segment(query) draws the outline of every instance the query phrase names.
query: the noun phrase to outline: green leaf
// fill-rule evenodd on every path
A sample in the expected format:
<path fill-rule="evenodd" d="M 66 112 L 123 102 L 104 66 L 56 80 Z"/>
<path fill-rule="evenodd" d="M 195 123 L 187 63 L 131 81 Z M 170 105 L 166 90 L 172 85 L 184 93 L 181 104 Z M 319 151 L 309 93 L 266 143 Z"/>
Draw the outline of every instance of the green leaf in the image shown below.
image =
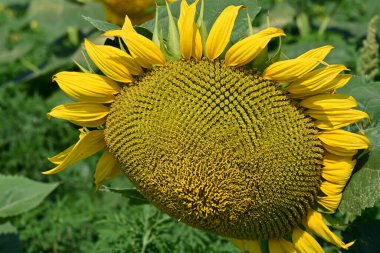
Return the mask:
<path fill-rule="evenodd" d="M 0 224 L 0 235 L 7 234 L 17 234 L 17 228 L 10 223 L 11 222 L 7 222 L 3 224 Z"/>
<path fill-rule="evenodd" d="M 371 143 L 370 152 L 359 158 L 358 163 L 356 167 L 356 171 L 347 185 L 343 193 L 343 198 L 339 208 L 342 213 L 346 214 L 349 221 L 353 220 L 357 216 L 366 208 L 373 207 L 380 199 L 380 124 L 379 120 L 380 110 L 380 82 L 367 82 L 365 78 L 354 76 L 344 89 L 338 89 L 339 93 L 347 94 L 351 95 L 357 99 L 359 105 L 359 109 L 368 113 L 372 121 L 366 125 L 362 132 L 370 139 Z"/>
<path fill-rule="evenodd" d="M 120 29 L 120 27 L 114 24 L 101 20 L 94 19 L 90 17 L 86 16 L 82 16 L 84 19 L 91 23 L 94 27 L 100 31 L 107 32 L 105 31 L 114 30 Z"/>
<path fill-rule="evenodd" d="M 38 182 L 19 176 L 10 176 L 0 175 L 0 218 L 3 218 L 17 215 L 25 212 L 39 205 L 47 195 L 53 191 L 58 185 L 58 183 L 42 183 Z"/>
<path fill-rule="evenodd" d="M 113 188 L 107 187 L 103 185 L 101 189 L 100 188 L 101 191 L 117 193 L 122 195 L 124 197 L 128 198 L 130 202 L 128 202 L 132 205 L 136 205 L 149 204 L 149 202 L 141 193 L 140 194 L 136 188 Z"/>

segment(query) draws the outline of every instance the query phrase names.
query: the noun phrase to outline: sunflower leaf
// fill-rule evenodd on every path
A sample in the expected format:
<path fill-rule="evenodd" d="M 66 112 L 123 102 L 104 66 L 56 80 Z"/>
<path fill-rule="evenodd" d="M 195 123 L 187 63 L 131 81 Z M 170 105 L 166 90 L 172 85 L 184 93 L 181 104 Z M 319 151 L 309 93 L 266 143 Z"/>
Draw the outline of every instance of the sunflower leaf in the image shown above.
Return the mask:
<path fill-rule="evenodd" d="M 19 176 L 10 176 L 0 175 L 0 192 L 2 193 L 0 196 L 0 218 L 5 218 L 17 215 L 26 212 L 35 207 L 39 205 L 47 195 L 51 193 L 58 185 L 58 183 L 42 183 L 38 182 Z"/>
<path fill-rule="evenodd" d="M 338 210 L 347 215 L 348 221 L 351 221 L 361 214 L 364 209 L 372 207 L 380 200 L 380 122 L 378 116 L 380 113 L 380 82 L 367 82 L 366 78 L 354 76 L 349 84 L 342 89 L 338 90 L 340 93 L 352 95 L 357 99 L 359 105 L 359 109 L 367 112 L 371 119 L 371 121 L 364 124 L 364 129 L 359 125 L 351 127 L 351 130 L 359 129 L 363 133 L 370 139 L 371 143 L 369 152 L 358 157 L 358 164 L 352 176 L 343 193 L 343 198 Z"/>
<path fill-rule="evenodd" d="M 84 19 L 90 23 L 97 29 L 100 31 L 107 32 L 105 31 L 121 29 L 120 27 L 116 25 L 105 21 L 93 19 L 93 18 L 86 16 L 82 16 L 83 18 Z"/>

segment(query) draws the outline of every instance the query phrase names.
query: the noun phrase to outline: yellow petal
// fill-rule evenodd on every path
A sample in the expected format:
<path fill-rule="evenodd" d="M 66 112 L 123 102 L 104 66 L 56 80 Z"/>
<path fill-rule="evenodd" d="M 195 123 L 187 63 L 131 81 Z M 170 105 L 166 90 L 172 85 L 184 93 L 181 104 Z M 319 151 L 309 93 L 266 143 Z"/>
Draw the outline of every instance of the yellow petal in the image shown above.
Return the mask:
<path fill-rule="evenodd" d="M 306 108 L 312 109 L 335 110 L 337 109 L 344 110 L 350 109 L 357 106 L 357 102 L 356 101 L 352 96 L 341 94 L 320 94 L 322 95 L 317 95 L 307 98 L 303 99 L 300 103 L 300 105 Z"/>
<path fill-rule="evenodd" d="M 318 120 L 316 126 L 322 129 L 331 130 L 337 129 L 351 124 L 361 120 L 365 118 L 369 118 L 368 114 L 359 110 L 351 109 L 347 110 L 328 110 L 324 111 L 320 110 L 309 110 L 305 113 Z"/>
<path fill-rule="evenodd" d="M 322 238 L 326 241 L 331 243 L 337 246 L 347 250 L 354 242 L 351 242 L 347 244 L 343 243 L 338 236 L 337 236 L 329 229 L 325 223 L 324 223 L 322 214 L 318 212 L 311 209 L 308 213 L 307 217 L 304 220 L 304 224 L 307 228 L 309 230 L 316 235 Z"/>
<path fill-rule="evenodd" d="M 68 104 L 60 105 L 52 109 L 48 114 L 49 117 L 53 117 L 61 119 L 67 120 L 77 125 L 87 127 L 96 127 L 101 125 L 105 123 L 107 114 L 109 113 L 109 107 L 100 104 L 81 102 Z"/>
<path fill-rule="evenodd" d="M 185 15 L 189 8 L 189 6 L 186 0 L 182 0 L 181 2 L 180 11 L 180 15 L 178 21 L 178 25 L 179 33 L 181 33 Z"/>
<path fill-rule="evenodd" d="M 349 157 L 351 158 L 359 151 L 355 149 L 350 150 L 344 149 L 346 148 L 337 147 L 333 147 L 328 145 L 324 143 L 323 142 L 323 146 L 326 151 L 330 153 L 335 155 Z"/>
<path fill-rule="evenodd" d="M 305 85 L 305 89 L 306 88 L 304 92 L 296 93 L 298 91 L 291 91 L 294 93 L 290 93 L 290 97 L 295 98 L 300 98 L 309 96 L 322 93 L 329 92 L 330 92 L 336 89 L 341 88 L 346 85 L 349 81 L 351 79 L 352 75 L 348 74 L 339 74 L 338 76 L 331 81 L 326 83 L 323 83 L 323 85 L 320 85 L 322 82 L 317 85 L 317 89 L 315 89 L 311 90 L 310 87 L 312 86 L 306 87 Z"/>
<path fill-rule="evenodd" d="M 95 103 L 112 103 L 115 99 L 114 94 L 120 93 L 120 86 L 109 78 L 95 74 L 76 72 L 60 72 L 53 77 L 53 81 L 56 81 L 60 87 L 65 93 L 74 98 L 83 101 Z"/>
<path fill-rule="evenodd" d="M 282 29 L 277 28 L 273 27 L 269 27 L 234 44 L 227 52 L 225 57 L 225 61 L 226 65 L 231 66 L 241 66 L 245 65 L 255 59 L 258 54 L 264 49 L 272 38 L 280 36 L 286 36 Z"/>
<path fill-rule="evenodd" d="M 132 74 L 138 75 L 142 74 L 142 70 L 137 64 L 134 59 L 125 52 L 119 49 L 110 46 L 100 45 L 96 45 L 85 39 L 85 47 L 88 54 L 91 59 L 95 64 L 105 75 L 114 80 L 121 82 L 132 82 L 133 80 Z"/>
<path fill-rule="evenodd" d="M 243 6 L 235 6 L 231 5 L 224 9 L 215 22 L 210 32 L 206 42 L 206 56 L 211 60 L 215 59 L 222 54 L 230 39 L 234 24 L 239 10 L 243 8 Z"/>
<path fill-rule="evenodd" d="M 129 32 L 136 33 L 135 28 L 134 30 L 133 25 L 131 21 L 127 15 L 125 17 L 124 23 L 122 27 L 122 31 L 123 30 L 127 32 Z"/>
<path fill-rule="evenodd" d="M 200 32 L 195 23 L 194 22 L 195 32 L 195 39 L 193 47 L 192 55 L 195 59 L 200 60 L 202 58 L 203 48 L 202 39 L 200 33 Z"/>
<path fill-rule="evenodd" d="M 244 240 L 232 239 L 228 239 L 243 253 L 262 253 L 260 246 L 257 240 Z"/>
<path fill-rule="evenodd" d="M 331 147 L 336 147 L 340 149 L 350 150 L 367 149 L 369 145 L 369 141 L 368 138 L 360 134 L 352 133 L 348 131 L 342 130 L 331 130 L 329 131 L 324 131 L 322 132 L 318 135 L 320 140 L 325 144 L 326 144 Z"/>
<path fill-rule="evenodd" d="M 351 175 L 353 169 L 354 169 L 356 162 L 356 160 L 352 160 L 349 158 L 345 158 L 347 159 L 342 159 L 339 161 L 332 163 L 328 162 L 324 160 L 323 163 L 324 166 L 322 170 L 322 174 L 323 178 L 333 183 L 337 183 L 346 184 Z"/>
<path fill-rule="evenodd" d="M 345 186 L 346 185 L 340 182 L 335 183 L 327 181 L 323 181 L 320 186 L 321 191 L 327 195 L 329 196 L 332 195 L 337 195 L 341 194 Z"/>
<path fill-rule="evenodd" d="M 318 48 L 312 49 L 297 57 L 298 59 L 315 58 L 321 61 L 322 61 L 333 48 L 331 45 L 327 45 Z"/>
<path fill-rule="evenodd" d="M 95 180 L 96 188 L 98 191 L 102 184 L 105 180 L 109 180 L 121 174 L 121 172 L 120 167 L 119 167 L 117 162 L 113 156 L 109 151 L 105 150 L 105 151 L 99 160 L 97 164 L 94 176 Z"/>
<path fill-rule="evenodd" d="M 49 161 L 57 165 L 62 163 L 66 157 L 72 150 L 75 146 L 75 144 L 73 145 L 56 155 L 52 157 L 48 158 Z"/>
<path fill-rule="evenodd" d="M 301 229 L 297 227 L 293 230 L 292 236 L 292 240 L 294 245 L 297 252 L 298 253 L 323 253 L 325 252 L 316 240 L 309 234 Z"/>
<path fill-rule="evenodd" d="M 59 172 L 63 170 L 68 166 L 73 164 L 81 160 L 83 160 L 92 155 L 105 148 L 106 144 L 104 140 L 104 134 L 102 130 L 95 130 L 84 134 L 80 135 L 80 139 L 76 144 L 72 146 L 71 150 L 65 155 L 63 160 L 54 168 L 50 170 L 42 172 L 44 174 L 54 174 Z"/>
<path fill-rule="evenodd" d="M 348 69 L 343 65 L 329 65 L 318 69 L 306 74 L 300 78 L 293 81 L 293 83 L 287 87 L 288 91 L 293 94 L 298 94 L 309 93 L 324 90 L 326 85 L 328 84 L 339 75 L 339 73 Z"/>
<path fill-rule="evenodd" d="M 193 53 L 193 47 L 195 47 L 195 39 L 197 28 L 194 19 L 195 17 L 198 0 L 197 0 L 192 4 L 190 5 L 188 9 L 184 12 L 184 16 L 182 22 L 184 23 L 181 25 L 180 32 L 180 47 L 183 58 L 187 59 L 188 60 L 190 59 Z"/>
<path fill-rule="evenodd" d="M 335 212 L 339 205 L 342 198 L 342 193 L 335 195 L 321 196 L 317 196 L 317 200 L 318 204 L 319 204 L 331 212 Z"/>
<path fill-rule="evenodd" d="M 105 36 L 116 36 L 121 37 L 126 44 L 133 57 L 138 64 L 145 68 L 150 68 L 154 65 L 162 66 L 165 65 L 165 58 L 163 54 L 156 44 L 150 40 L 143 36 L 137 33 L 128 32 L 121 30 L 112 30 L 114 31 L 109 31 L 103 34 Z"/>
<path fill-rule="evenodd" d="M 296 251 L 292 243 L 281 238 L 279 239 L 271 239 L 268 241 L 269 245 L 269 252 L 272 253 L 296 253 Z"/>
<path fill-rule="evenodd" d="M 333 48 L 330 46 L 325 46 L 316 49 L 310 50 L 298 57 L 294 59 L 287 60 L 276 62 L 272 64 L 265 69 L 263 73 L 263 77 L 269 80 L 284 82 L 292 81 L 304 75 L 312 70 L 319 65 L 331 50 Z"/>

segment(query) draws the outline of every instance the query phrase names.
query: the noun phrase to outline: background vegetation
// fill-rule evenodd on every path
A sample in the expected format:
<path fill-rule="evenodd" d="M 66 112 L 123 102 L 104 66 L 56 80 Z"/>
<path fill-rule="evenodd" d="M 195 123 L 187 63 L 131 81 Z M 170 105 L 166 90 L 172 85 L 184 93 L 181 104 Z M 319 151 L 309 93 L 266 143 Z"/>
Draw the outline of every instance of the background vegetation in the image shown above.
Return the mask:
<path fill-rule="evenodd" d="M 209 252 L 234 253 L 238 252 L 231 244 L 219 237 L 204 233 L 177 222 L 148 205 L 136 205 L 120 195 L 109 192 L 96 192 L 92 179 L 96 159 L 89 159 L 73 166 L 56 175 L 44 176 L 40 172 L 52 167 L 46 158 L 64 149 L 76 141 L 76 127 L 66 122 L 47 119 L 46 114 L 51 108 L 68 100 L 51 81 L 52 75 L 61 70 L 78 70 L 72 59 L 81 60 L 81 43 L 84 37 L 96 36 L 98 32 L 91 23 L 83 19 L 81 15 L 104 20 L 102 5 L 91 1 L 59 0 L 1 0 L 0 7 L 0 174 L 23 176 L 50 185 L 49 192 L 56 188 L 39 206 L 20 215 L 1 216 L 2 201 L 7 201 L 6 192 L 0 191 L 0 221 L 12 221 L 6 226 L 0 224 L 0 252 L 103 252 L 154 253 L 158 252 L 193 253 Z M 358 239 L 349 252 L 380 253 L 380 207 L 378 203 L 380 196 L 380 130 L 379 126 L 380 98 L 379 51 L 378 47 L 380 24 L 373 17 L 380 12 L 380 2 L 376 0 L 315 0 L 298 0 L 294 1 L 264 0 L 258 2 L 245 0 L 251 11 L 255 27 L 265 27 L 269 19 L 270 25 L 283 27 L 288 35 L 284 41 L 283 50 L 288 57 L 293 57 L 309 49 L 326 44 L 332 44 L 335 48 L 326 61 L 330 63 L 342 63 L 349 67 L 353 73 L 359 75 L 341 92 L 347 92 L 357 97 L 360 103 L 360 108 L 368 112 L 373 121 L 362 129 L 372 142 L 371 154 L 363 155 L 359 162 L 361 169 L 356 171 L 344 193 L 344 199 L 332 223 L 346 241 Z M 109 185 L 123 187 L 125 179 L 119 178 Z M 342 252 L 336 248 L 325 244 L 326 252 Z M 234 2 L 230 0 L 207 1 L 211 6 L 221 2 Z M 16 192 L 26 188 L 23 180 L 20 186 L 14 187 Z M 257 6 L 262 6 L 260 14 Z M 145 27 L 152 27 L 148 22 Z"/>

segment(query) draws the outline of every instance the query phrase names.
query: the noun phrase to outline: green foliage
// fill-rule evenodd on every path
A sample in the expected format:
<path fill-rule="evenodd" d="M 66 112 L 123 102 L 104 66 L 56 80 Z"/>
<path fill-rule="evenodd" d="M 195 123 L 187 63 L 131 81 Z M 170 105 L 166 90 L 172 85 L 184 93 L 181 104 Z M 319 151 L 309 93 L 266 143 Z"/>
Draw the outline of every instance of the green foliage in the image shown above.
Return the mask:
<path fill-rule="evenodd" d="M 93 29 L 80 15 L 90 15 L 94 17 L 103 18 L 100 5 L 95 3 L 81 4 L 71 2 L 63 0 L 33 0 L 29 1 L 21 0 L 6 0 L 1 2 L 0 15 L 0 83 L 11 83 L 31 81 L 49 74 L 62 67 L 72 68 L 71 56 L 77 49 L 82 39 L 83 35 Z"/>
<path fill-rule="evenodd" d="M 0 191 L 2 194 L 0 197 L 0 218 L 4 219 L 10 217 L 15 216 L 28 211 L 33 208 L 39 205 L 47 195 L 51 193 L 58 185 L 57 183 L 49 183 L 51 184 L 37 182 L 23 177 L 17 176 L 8 176 L 0 175 Z"/>
<path fill-rule="evenodd" d="M 357 216 L 366 208 L 373 207 L 380 199 L 380 124 L 378 116 L 380 113 L 380 82 L 367 82 L 365 78 L 361 77 L 354 77 L 345 88 L 339 90 L 340 93 L 349 94 L 355 97 L 359 104 L 359 109 L 367 112 L 372 120 L 360 131 L 363 133 L 370 139 L 371 143 L 370 152 L 366 154 L 361 155 L 357 166 L 358 170 L 354 173 L 343 193 L 343 198 L 339 208 L 341 212 L 347 215 L 347 220 L 351 221 Z M 359 129 L 363 128 L 359 125 Z"/>
<path fill-rule="evenodd" d="M 39 175 L 41 171 L 47 168 L 50 164 L 46 159 L 71 145 L 77 138 L 77 134 L 71 124 L 58 120 L 48 120 L 46 113 L 57 104 L 64 102 L 66 98 L 62 93 L 47 100 L 37 94 L 30 95 L 20 87 L 8 86 L 0 86 L 0 118 L 3 119 L 0 128 L 0 157 L 2 173 L 17 173 L 38 179 L 44 178 L 46 181 L 46 176 Z M 53 83 L 47 82 L 46 87 L 53 87 Z"/>
<path fill-rule="evenodd" d="M 368 26 L 368 30 L 366 40 L 363 41 L 363 46 L 360 50 L 360 55 L 357 63 L 358 67 L 357 71 L 359 75 L 368 75 L 369 79 L 373 80 L 379 72 L 379 44 L 376 40 L 377 29 L 376 26 L 380 16 L 374 16 L 371 20 Z"/>

